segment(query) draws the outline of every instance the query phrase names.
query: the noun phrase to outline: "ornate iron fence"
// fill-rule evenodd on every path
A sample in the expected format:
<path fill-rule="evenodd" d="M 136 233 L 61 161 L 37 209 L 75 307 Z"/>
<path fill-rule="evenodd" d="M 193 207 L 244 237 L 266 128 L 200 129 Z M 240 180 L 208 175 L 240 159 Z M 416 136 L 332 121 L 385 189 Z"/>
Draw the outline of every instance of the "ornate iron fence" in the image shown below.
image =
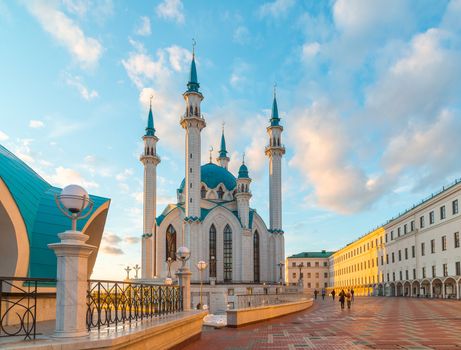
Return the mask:
<path fill-rule="evenodd" d="M 24 340 L 31 339 L 35 339 L 36 335 L 37 305 L 38 287 L 43 285 L 48 286 L 54 286 L 56 280 L 52 279 L 36 278 L 4 277 L 0 277 L 0 337 L 15 336 L 25 336 Z"/>
<path fill-rule="evenodd" d="M 129 323 L 162 315 L 178 312 L 183 310 L 182 288 L 178 286 L 156 285 L 131 282 L 109 281 L 100 281 L 90 280 L 88 284 L 87 299 L 87 324 L 88 330 L 95 328 L 101 329 L 101 327 Z"/>
<path fill-rule="evenodd" d="M 261 306 L 265 306 L 291 302 L 300 301 L 308 298 L 306 295 L 301 293 L 281 293 L 277 294 L 254 294 L 236 295 L 237 301 L 237 308 L 240 309 L 251 308 Z"/>

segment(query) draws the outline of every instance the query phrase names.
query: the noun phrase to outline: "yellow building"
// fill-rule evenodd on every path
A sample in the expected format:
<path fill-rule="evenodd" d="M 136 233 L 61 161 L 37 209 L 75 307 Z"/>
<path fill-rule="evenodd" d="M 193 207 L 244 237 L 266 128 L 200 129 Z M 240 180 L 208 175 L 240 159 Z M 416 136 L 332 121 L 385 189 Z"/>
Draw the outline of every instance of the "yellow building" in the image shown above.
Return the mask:
<path fill-rule="evenodd" d="M 371 295 L 376 294 L 378 283 L 383 282 L 383 275 L 378 271 L 379 260 L 379 256 L 383 256 L 383 252 L 385 245 L 385 231 L 383 227 L 379 227 L 344 247 L 330 256 L 330 278 L 329 289 L 335 289 L 337 293 L 340 289 L 354 289 L 355 295 Z"/>

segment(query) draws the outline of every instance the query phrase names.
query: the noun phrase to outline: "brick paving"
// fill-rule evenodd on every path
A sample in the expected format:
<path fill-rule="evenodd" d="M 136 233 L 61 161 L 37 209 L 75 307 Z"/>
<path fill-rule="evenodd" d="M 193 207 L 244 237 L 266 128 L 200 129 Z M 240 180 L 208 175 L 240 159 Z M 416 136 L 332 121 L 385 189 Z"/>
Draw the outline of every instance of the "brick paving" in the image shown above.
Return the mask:
<path fill-rule="evenodd" d="M 378 297 L 358 297 L 350 310 L 341 310 L 338 300 L 317 300 L 312 308 L 305 311 L 236 329 L 229 328 L 215 329 L 205 328 L 200 339 L 185 346 L 184 350 L 215 349 L 219 350 L 256 349 L 288 349 L 292 350 L 305 349 L 406 349 L 411 350 L 434 349 L 446 350 L 456 349 L 461 350 L 461 301 Z"/>

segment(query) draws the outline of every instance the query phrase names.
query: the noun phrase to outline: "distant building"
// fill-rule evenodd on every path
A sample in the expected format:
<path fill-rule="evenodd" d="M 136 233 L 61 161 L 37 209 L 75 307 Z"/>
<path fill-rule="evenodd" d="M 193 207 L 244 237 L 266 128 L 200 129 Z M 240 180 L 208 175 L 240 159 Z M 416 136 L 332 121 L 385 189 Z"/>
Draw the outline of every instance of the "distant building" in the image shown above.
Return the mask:
<path fill-rule="evenodd" d="M 334 252 L 323 250 L 320 252 L 305 252 L 293 255 L 286 259 L 286 279 L 287 285 L 292 286 L 299 285 L 301 280 L 305 291 L 309 293 L 313 292 L 316 288 L 319 292 L 323 288 L 328 288 L 329 278 L 329 258 Z"/>
<path fill-rule="evenodd" d="M 54 196 L 60 193 L 61 189 L 51 185 L 27 165 L 4 147 L 0 145 L 0 276 L 9 277 L 56 278 L 57 270 L 55 253 L 49 248 L 47 244 L 61 242 L 57 234 L 71 229 L 71 220 L 62 214 L 55 203 Z M 88 244 L 93 245 L 99 248 L 110 204 L 110 200 L 106 198 L 90 195 L 94 203 L 93 212 L 87 218 L 78 221 L 78 229 L 89 236 Z M 88 262 L 88 275 L 91 274 L 97 255 L 97 251 L 90 255 Z"/>
<path fill-rule="evenodd" d="M 461 220 L 459 205 L 461 198 L 461 181 L 457 181 L 440 192 L 429 197 L 397 217 L 390 220 L 383 226 L 369 233 L 336 252 L 330 258 L 330 286 L 336 288 L 354 288 L 359 294 L 374 295 L 421 297 L 454 298 L 460 299 L 461 291 L 461 251 L 460 242 Z"/>

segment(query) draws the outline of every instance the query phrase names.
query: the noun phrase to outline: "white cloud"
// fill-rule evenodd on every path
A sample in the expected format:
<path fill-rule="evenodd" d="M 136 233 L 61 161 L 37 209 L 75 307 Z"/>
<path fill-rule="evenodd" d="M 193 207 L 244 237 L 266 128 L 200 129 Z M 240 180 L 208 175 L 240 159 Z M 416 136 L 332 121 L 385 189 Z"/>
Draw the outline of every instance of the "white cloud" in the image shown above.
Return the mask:
<path fill-rule="evenodd" d="M 275 18 L 281 17 L 287 14 L 291 7 L 295 4 L 295 0 L 274 0 L 276 1 L 265 3 L 259 7 L 259 13 L 262 18 L 263 17 L 267 16 L 271 16 Z"/>
<path fill-rule="evenodd" d="M 244 25 L 239 25 L 234 31 L 233 36 L 233 40 L 238 43 L 244 45 L 250 42 L 250 33 L 247 27 L 243 26 Z"/>
<path fill-rule="evenodd" d="M 75 59 L 84 67 L 90 67 L 97 64 L 102 54 L 103 48 L 99 41 L 91 37 L 87 37 L 79 26 L 71 19 L 56 7 L 57 3 L 53 2 L 38 0 L 24 2 L 30 13 L 39 21 L 43 28 L 49 33 L 72 54 Z"/>
<path fill-rule="evenodd" d="M 96 188 L 100 186 L 92 181 L 87 180 L 78 172 L 70 168 L 66 168 L 62 166 L 60 166 L 55 169 L 55 173 L 53 174 L 44 175 L 45 179 L 53 185 L 57 186 L 62 187 L 66 186 L 70 184 L 76 184 L 88 189 Z"/>
<path fill-rule="evenodd" d="M 66 78 L 66 83 L 70 86 L 75 87 L 83 98 L 88 101 L 89 101 L 97 97 L 98 97 L 98 92 L 95 90 L 91 90 L 86 87 L 82 81 L 81 77 L 77 76 L 71 76 L 69 73 Z"/>
<path fill-rule="evenodd" d="M 145 16 L 141 16 L 140 18 L 140 22 L 135 30 L 136 34 L 143 36 L 149 36 L 151 33 L 151 23 L 149 17 Z"/>
<path fill-rule="evenodd" d="M 313 42 L 309 43 L 305 43 L 302 48 L 302 60 L 308 60 L 310 59 L 319 53 L 320 49 L 320 44 L 317 42 Z"/>
<path fill-rule="evenodd" d="M 178 23 L 183 23 L 185 19 L 183 12 L 183 5 L 181 0 L 165 0 L 157 6 L 156 11 L 157 15 L 162 18 L 174 20 Z"/>
<path fill-rule="evenodd" d="M 44 127 L 44 125 L 43 121 L 37 120 L 30 120 L 29 123 L 29 127 L 32 128 L 40 128 Z"/>
<path fill-rule="evenodd" d="M 116 176 L 116 180 L 119 181 L 124 181 L 131 177 L 133 174 L 134 173 L 132 169 L 124 169 L 122 172 L 117 174 Z"/>
<path fill-rule="evenodd" d="M 9 136 L 7 134 L 0 130 L 0 141 L 5 141 L 9 139 Z"/>
<path fill-rule="evenodd" d="M 151 57 L 144 53 L 140 52 L 131 52 L 127 60 L 122 60 L 122 64 L 127 72 L 127 73 L 130 78 L 139 89 L 141 89 L 153 79 L 155 78 L 161 78 L 169 74 L 169 73 L 165 66 L 164 67 L 165 54 L 161 51 L 157 53 L 159 57 L 157 61 L 154 61 Z"/>
<path fill-rule="evenodd" d="M 192 55 L 190 51 L 184 48 L 174 45 L 165 49 L 169 56 L 169 61 L 171 66 L 175 71 L 180 72 L 185 71 L 189 68 L 192 57 Z"/>

